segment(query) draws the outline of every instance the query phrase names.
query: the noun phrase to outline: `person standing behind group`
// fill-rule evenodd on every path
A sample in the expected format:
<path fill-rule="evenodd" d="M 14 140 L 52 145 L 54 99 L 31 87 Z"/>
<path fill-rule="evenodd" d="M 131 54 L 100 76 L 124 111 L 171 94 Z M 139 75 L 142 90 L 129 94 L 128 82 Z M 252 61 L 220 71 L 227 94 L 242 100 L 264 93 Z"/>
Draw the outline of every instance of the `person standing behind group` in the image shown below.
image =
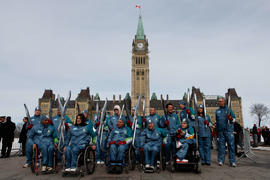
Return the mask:
<path fill-rule="evenodd" d="M 235 151 L 234 136 L 233 131 L 234 133 L 234 127 L 235 117 L 234 112 L 225 105 L 225 100 L 223 97 L 219 97 L 218 100 L 219 107 L 216 111 L 216 126 L 219 140 L 218 143 L 218 158 L 219 166 L 223 166 L 223 165 L 225 161 L 225 145 L 227 141 L 228 146 L 229 158 L 230 165 L 233 167 L 236 167 L 235 160 Z"/>
<path fill-rule="evenodd" d="M 257 142 L 258 138 L 258 132 L 256 124 L 255 123 L 252 129 L 253 141 L 253 147 L 257 147 L 258 145 L 258 140 Z"/>
<path fill-rule="evenodd" d="M 4 132 L 3 136 L 3 140 L 2 153 L 2 158 L 7 158 L 9 157 L 11 152 L 12 146 L 14 139 L 14 132 L 16 128 L 15 122 L 14 124 L 11 120 L 11 118 L 9 115 L 6 119 L 6 123 L 3 126 L 3 131 L 4 129 L 3 134 Z"/>
<path fill-rule="evenodd" d="M 165 144 L 165 150 L 166 166 L 170 166 L 171 154 L 175 154 L 175 141 L 174 141 L 176 133 L 177 128 L 180 126 L 180 121 L 178 116 L 175 112 L 174 114 L 174 106 L 170 103 L 168 103 L 167 105 L 166 103 L 167 118 L 166 115 L 163 115 L 161 121 L 161 126 L 167 134 L 168 136 L 167 142 Z"/>
<path fill-rule="evenodd" d="M 208 116 L 207 114 L 205 118 L 204 109 L 205 108 L 202 104 L 198 105 L 198 130 L 199 130 L 198 134 L 199 140 L 198 138 L 199 147 L 199 151 L 201 159 L 201 164 L 204 165 L 211 165 L 211 133 L 210 126 L 212 126 L 212 125 L 209 114 Z"/>
<path fill-rule="evenodd" d="M 25 156 L 26 154 L 26 148 L 25 148 L 27 137 L 27 131 L 28 131 L 27 127 L 28 117 L 24 117 L 23 120 L 24 123 L 19 136 L 19 143 L 23 144 L 22 145 L 22 155 Z"/>

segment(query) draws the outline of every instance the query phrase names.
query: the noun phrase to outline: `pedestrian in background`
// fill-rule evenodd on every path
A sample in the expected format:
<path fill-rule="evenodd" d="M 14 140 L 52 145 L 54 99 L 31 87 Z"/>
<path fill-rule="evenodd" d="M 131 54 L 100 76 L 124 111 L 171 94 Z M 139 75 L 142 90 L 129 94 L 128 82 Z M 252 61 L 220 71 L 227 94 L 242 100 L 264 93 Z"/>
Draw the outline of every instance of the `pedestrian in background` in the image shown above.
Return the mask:
<path fill-rule="evenodd" d="M 0 157 L 4 158 L 8 158 L 10 155 L 12 147 L 12 144 L 14 140 L 14 132 L 16 128 L 15 122 L 14 124 L 11 120 L 11 118 L 9 115 L 6 119 L 6 121 L 3 125 L 2 128 L 3 128 L 2 130 L 3 134 L 2 151 L 2 156 Z"/>
<path fill-rule="evenodd" d="M 253 147 L 257 147 L 258 146 L 258 142 L 257 144 L 258 140 L 257 142 L 258 138 L 257 135 L 258 133 L 256 124 L 255 123 L 252 130 L 253 140 Z"/>
<path fill-rule="evenodd" d="M 24 123 L 22 129 L 20 133 L 19 139 L 19 143 L 23 144 L 22 145 L 22 154 L 24 157 L 26 153 L 25 144 L 26 146 L 27 133 L 28 129 L 27 128 L 28 117 L 24 117 L 23 121 Z"/>

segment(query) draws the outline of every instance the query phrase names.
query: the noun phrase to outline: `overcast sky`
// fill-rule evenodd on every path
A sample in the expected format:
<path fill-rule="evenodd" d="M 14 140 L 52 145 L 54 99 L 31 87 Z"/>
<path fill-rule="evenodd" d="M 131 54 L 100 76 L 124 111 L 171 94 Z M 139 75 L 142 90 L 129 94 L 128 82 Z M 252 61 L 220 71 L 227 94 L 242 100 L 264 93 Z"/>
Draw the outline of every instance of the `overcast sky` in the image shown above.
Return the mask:
<path fill-rule="evenodd" d="M 0 114 L 12 116 L 14 121 L 20 122 L 25 113 L 22 103 L 26 103 L 33 111 L 45 89 L 51 89 L 56 93 L 66 97 L 68 90 L 72 91 L 73 100 L 82 88 L 90 87 L 91 94 L 99 93 L 103 100 L 106 96 L 111 100 L 113 94 L 125 96 L 126 92 L 131 92 L 131 58 L 132 40 L 136 32 L 139 11 L 134 6 L 139 3 L 142 7 L 143 22 L 145 33 L 149 41 L 150 57 L 150 92 L 157 92 L 158 98 L 161 94 L 169 94 L 170 99 L 180 99 L 188 87 L 200 87 L 203 92 L 208 95 L 224 95 L 228 88 L 236 88 L 238 95 L 242 97 L 245 126 L 251 126 L 253 119 L 249 113 L 249 106 L 253 103 L 263 103 L 270 107 L 270 74 L 269 70 L 270 64 L 270 0 L 148 0 L 142 1 L 132 0 L 0 0 L 0 80 L 1 84 L 0 93 Z"/>

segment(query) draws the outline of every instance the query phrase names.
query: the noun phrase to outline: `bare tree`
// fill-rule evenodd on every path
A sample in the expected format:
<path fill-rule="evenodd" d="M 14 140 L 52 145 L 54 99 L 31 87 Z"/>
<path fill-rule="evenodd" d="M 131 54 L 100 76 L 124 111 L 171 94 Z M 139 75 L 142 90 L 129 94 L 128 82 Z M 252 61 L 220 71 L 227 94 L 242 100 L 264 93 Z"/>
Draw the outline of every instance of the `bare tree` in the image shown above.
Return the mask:
<path fill-rule="evenodd" d="M 260 128 L 261 125 L 261 122 L 267 118 L 270 113 L 270 110 L 266 105 L 258 103 L 256 104 L 252 104 L 250 108 L 250 113 L 253 117 L 253 115 L 257 116 L 258 120 L 258 124 Z"/>
<path fill-rule="evenodd" d="M 23 123 L 17 123 L 16 128 L 14 134 L 15 138 L 19 138 L 19 136 L 23 126 Z"/>

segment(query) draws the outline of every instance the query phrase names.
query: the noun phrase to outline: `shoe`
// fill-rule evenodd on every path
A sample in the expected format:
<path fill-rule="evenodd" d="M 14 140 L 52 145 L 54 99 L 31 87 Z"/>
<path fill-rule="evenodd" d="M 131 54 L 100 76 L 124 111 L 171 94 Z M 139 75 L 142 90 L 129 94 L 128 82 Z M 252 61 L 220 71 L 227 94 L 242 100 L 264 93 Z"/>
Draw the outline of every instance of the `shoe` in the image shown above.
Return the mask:
<path fill-rule="evenodd" d="M 31 166 L 29 164 L 25 164 L 24 163 L 23 168 L 27 168 Z"/>
<path fill-rule="evenodd" d="M 145 168 L 150 168 L 150 166 L 151 165 L 147 164 L 146 163 Z"/>
<path fill-rule="evenodd" d="M 71 170 L 71 168 L 67 168 L 66 167 L 65 172 L 70 172 Z"/>
<path fill-rule="evenodd" d="M 176 159 L 176 163 L 180 163 L 181 160 L 178 158 Z"/>
<path fill-rule="evenodd" d="M 223 163 L 221 162 L 219 162 L 219 166 L 223 166 Z"/>
<path fill-rule="evenodd" d="M 42 170 L 40 171 L 45 172 L 46 172 L 46 166 L 42 166 Z"/>
<path fill-rule="evenodd" d="M 103 165 L 106 163 L 104 161 L 100 161 L 100 164 Z"/>
<path fill-rule="evenodd" d="M 76 172 L 76 168 L 72 168 L 71 167 L 70 172 Z"/>
<path fill-rule="evenodd" d="M 154 170 L 154 166 L 151 165 L 150 167 L 153 171 Z"/>
<path fill-rule="evenodd" d="M 101 161 L 97 161 L 97 165 L 100 165 L 101 163 Z"/>
<path fill-rule="evenodd" d="M 187 159 L 183 159 L 180 163 L 188 163 L 188 160 Z"/>
<path fill-rule="evenodd" d="M 233 163 L 232 162 L 231 167 L 236 167 L 236 165 L 237 164 Z"/>
<path fill-rule="evenodd" d="M 51 167 L 47 167 L 47 171 L 52 171 L 54 169 Z"/>
<path fill-rule="evenodd" d="M 159 169 L 160 165 L 160 161 L 157 161 L 157 166 Z"/>

